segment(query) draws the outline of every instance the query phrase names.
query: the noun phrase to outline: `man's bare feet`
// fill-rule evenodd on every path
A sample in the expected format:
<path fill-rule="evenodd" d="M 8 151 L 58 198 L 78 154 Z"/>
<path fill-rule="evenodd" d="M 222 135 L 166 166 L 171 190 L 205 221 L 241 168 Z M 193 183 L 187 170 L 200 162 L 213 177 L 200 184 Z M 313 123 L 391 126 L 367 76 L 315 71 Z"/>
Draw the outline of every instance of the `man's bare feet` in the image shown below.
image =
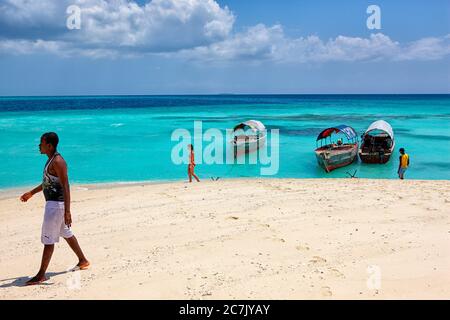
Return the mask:
<path fill-rule="evenodd" d="M 28 286 L 34 285 L 38 285 L 48 280 L 48 278 L 44 276 L 38 275 L 37 275 L 31 279 L 27 281 L 25 285 Z"/>

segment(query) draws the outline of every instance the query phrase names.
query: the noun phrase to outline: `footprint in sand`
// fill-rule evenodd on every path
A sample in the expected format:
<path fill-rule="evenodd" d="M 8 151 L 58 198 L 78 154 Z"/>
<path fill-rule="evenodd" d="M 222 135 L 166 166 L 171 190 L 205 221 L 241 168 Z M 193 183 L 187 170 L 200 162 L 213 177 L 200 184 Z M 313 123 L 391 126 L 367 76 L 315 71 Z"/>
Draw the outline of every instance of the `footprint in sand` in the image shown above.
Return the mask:
<path fill-rule="evenodd" d="M 326 259 L 323 258 L 319 256 L 315 256 L 309 261 L 312 263 L 317 264 L 321 264 L 326 263 Z"/>
<path fill-rule="evenodd" d="M 330 287 L 326 286 L 321 288 L 321 292 L 322 296 L 328 297 L 332 296 L 332 292 Z"/>
<path fill-rule="evenodd" d="M 337 269 L 335 268 L 329 268 L 329 273 L 333 276 L 340 278 L 345 278 L 344 274 Z"/>
<path fill-rule="evenodd" d="M 296 249 L 300 251 L 307 251 L 311 249 L 307 246 L 305 245 L 299 245 L 295 247 L 297 248 Z"/>

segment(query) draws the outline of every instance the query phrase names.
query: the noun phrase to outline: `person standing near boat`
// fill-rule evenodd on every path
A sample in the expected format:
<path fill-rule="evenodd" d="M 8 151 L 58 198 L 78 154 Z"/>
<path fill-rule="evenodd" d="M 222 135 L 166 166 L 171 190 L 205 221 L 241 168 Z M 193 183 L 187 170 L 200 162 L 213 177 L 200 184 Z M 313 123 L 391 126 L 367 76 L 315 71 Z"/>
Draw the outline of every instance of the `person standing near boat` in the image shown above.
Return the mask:
<path fill-rule="evenodd" d="M 403 180 L 404 179 L 404 175 L 410 163 L 409 159 L 409 155 L 405 153 L 405 149 L 404 148 L 400 148 L 399 153 L 400 151 L 399 163 L 398 172 L 399 178 Z"/>
<path fill-rule="evenodd" d="M 188 171 L 189 182 L 191 183 L 192 181 L 192 177 L 193 175 L 197 182 L 200 182 L 199 178 L 197 176 L 194 172 L 195 164 L 194 149 L 192 144 L 189 144 L 188 147 L 190 154 L 189 160 Z"/>
<path fill-rule="evenodd" d="M 75 268 L 82 270 L 87 269 L 90 263 L 84 255 L 80 247 L 76 238 L 70 229 L 72 222 L 70 207 L 70 193 L 66 162 L 63 158 L 57 151 L 57 147 L 59 140 L 57 134 L 53 132 L 49 132 L 42 135 L 39 146 L 40 153 L 48 155 L 48 160 L 44 168 L 43 183 L 32 190 L 23 194 L 20 198 L 21 202 L 26 202 L 35 194 L 42 190 L 46 201 L 43 224 L 42 226 L 41 241 L 44 247 L 40 269 L 36 276 L 26 282 L 26 285 L 37 285 L 47 280 L 45 274 L 54 250 L 54 244 L 58 242 L 60 237 L 63 237 L 77 256 L 79 261 Z"/>

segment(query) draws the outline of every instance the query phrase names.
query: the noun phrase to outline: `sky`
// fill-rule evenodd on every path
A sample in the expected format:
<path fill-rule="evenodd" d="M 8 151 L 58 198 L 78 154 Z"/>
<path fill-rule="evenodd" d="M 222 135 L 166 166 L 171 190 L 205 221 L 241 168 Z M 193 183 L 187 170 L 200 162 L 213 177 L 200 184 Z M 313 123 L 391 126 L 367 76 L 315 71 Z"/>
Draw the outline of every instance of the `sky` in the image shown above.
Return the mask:
<path fill-rule="evenodd" d="M 450 93 L 450 0 L 425 1 L 385 0 L 308 1 L 294 0 L 151 0 L 0 0 L 0 96 L 69 95 L 204 94 L 236 94 L 369 93 Z M 370 5 L 376 5 L 380 11 L 378 29 L 369 29 L 366 21 L 375 22 L 372 18 L 373 11 L 367 12 Z"/>

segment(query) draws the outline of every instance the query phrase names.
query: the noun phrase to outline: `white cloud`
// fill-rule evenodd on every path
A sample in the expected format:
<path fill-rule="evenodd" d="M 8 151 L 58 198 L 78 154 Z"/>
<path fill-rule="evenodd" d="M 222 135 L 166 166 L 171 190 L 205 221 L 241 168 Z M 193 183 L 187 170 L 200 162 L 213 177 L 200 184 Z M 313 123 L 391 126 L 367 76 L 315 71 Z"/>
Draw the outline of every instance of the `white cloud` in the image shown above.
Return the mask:
<path fill-rule="evenodd" d="M 174 51 L 187 48 L 191 48 L 201 45 L 207 45 L 216 41 L 222 40 L 227 37 L 231 30 L 234 22 L 234 15 L 226 8 L 221 8 L 214 0 L 154 0 L 143 6 L 124 0 L 109 2 L 101 0 L 90 0 L 90 6 L 82 5 L 82 28 L 77 40 L 89 45 L 99 46 L 136 48 L 148 52 Z"/>
<path fill-rule="evenodd" d="M 279 24 L 269 28 L 261 24 L 259 24 L 242 33 L 238 33 L 223 41 L 206 46 L 198 47 L 191 50 L 183 50 L 179 55 L 189 58 L 200 58 L 203 60 L 249 60 L 274 59 L 276 54 L 276 50 L 285 45 L 286 40 L 284 36 L 283 31 Z"/>
<path fill-rule="evenodd" d="M 371 34 L 369 38 L 339 36 L 335 39 L 331 39 L 326 42 L 322 42 L 319 38 L 313 39 L 314 45 L 311 46 L 314 50 L 309 51 L 305 56 L 306 60 L 317 61 L 349 61 L 368 60 L 393 57 L 399 49 L 399 43 L 393 41 L 387 36 L 378 32 L 377 34 Z M 311 39 L 301 39 L 298 41 L 303 42 L 310 43 Z"/>
<path fill-rule="evenodd" d="M 367 38 L 341 36 L 325 41 L 316 36 L 312 36 L 296 38 L 290 38 L 285 35 L 280 25 L 269 27 L 260 24 L 220 42 L 207 46 L 198 47 L 192 50 L 185 50 L 176 54 L 193 60 L 224 61 L 247 60 L 261 61 L 270 60 L 277 62 L 301 63 L 316 62 L 345 61 L 373 61 L 382 59 L 389 60 L 433 60 L 440 59 L 450 54 L 450 36 L 423 39 L 404 45 L 391 39 L 382 33 L 372 34 Z"/>
<path fill-rule="evenodd" d="M 68 43 L 61 41 L 44 41 L 39 39 L 37 40 L 0 40 L 0 54 L 4 53 L 9 54 L 19 54 L 21 55 L 45 53 L 66 57 L 81 56 L 93 58 L 116 58 L 123 55 L 116 50 L 97 48 L 77 48 Z M 125 56 L 131 56 L 129 53 Z"/>
<path fill-rule="evenodd" d="M 413 42 L 407 45 L 404 51 L 398 55 L 397 59 L 400 60 L 435 60 L 440 59 L 450 54 L 450 34 L 443 37 L 438 38 L 434 37 L 424 38 Z"/>
<path fill-rule="evenodd" d="M 18 27 L 27 26 L 28 28 L 32 28 L 50 25 L 56 21 L 56 16 L 66 1 L 52 1 L 44 0 L 40 1 L 26 0 L 3 0 L 0 4 L 0 19 L 3 23 Z"/>
<path fill-rule="evenodd" d="M 31 35 L 45 41 L 63 41 L 79 47 L 110 49 L 114 48 L 119 49 L 130 48 L 147 52 L 154 52 L 171 51 L 195 47 L 208 44 L 225 39 L 231 31 L 234 23 L 234 16 L 228 8 L 222 8 L 213 0 L 153 0 L 144 5 L 138 5 L 135 1 L 120 0 L 6 0 L 0 6 L 0 25 L 4 31 L 0 31 L 0 35 L 5 37 Z M 70 5 L 78 5 L 81 10 L 81 30 L 67 30 L 66 25 L 66 8 Z"/>
<path fill-rule="evenodd" d="M 61 53 L 61 47 L 58 42 L 37 40 L 36 41 L 22 40 L 2 40 L 0 43 L 0 52 L 13 52 L 19 54 L 25 54 L 33 52 L 37 52 L 56 53 Z"/>
<path fill-rule="evenodd" d="M 286 35 L 281 25 L 267 26 L 260 24 L 253 26 L 242 32 L 232 32 L 235 16 L 227 7 L 220 7 L 215 0 L 153 0 L 142 5 L 130 0 L 3 0 L 0 5 L 0 52 L 16 53 L 23 54 L 27 53 L 44 52 L 68 56 L 81 55 L 92 57 L 118 57 L 149 54 L 161 54 L 200 61 L 220 62 L 227 61 L 272 61 L 282 63 L 301 63 L 339 61 L 366 61 L 389 60 L 393 61 L 442 59 L 450 54 L 450 36 L 424 38 L 410 43 L 402 44 L 381 33 L 372 34 L 366 38 L 357 37 L 339 36 L 333 39 L 323 40 L 316 36 L 293 38 Z M 66 25 L 66 8 L 73 3 L 81 8 L 81 30 L 67 30 Z"/>

